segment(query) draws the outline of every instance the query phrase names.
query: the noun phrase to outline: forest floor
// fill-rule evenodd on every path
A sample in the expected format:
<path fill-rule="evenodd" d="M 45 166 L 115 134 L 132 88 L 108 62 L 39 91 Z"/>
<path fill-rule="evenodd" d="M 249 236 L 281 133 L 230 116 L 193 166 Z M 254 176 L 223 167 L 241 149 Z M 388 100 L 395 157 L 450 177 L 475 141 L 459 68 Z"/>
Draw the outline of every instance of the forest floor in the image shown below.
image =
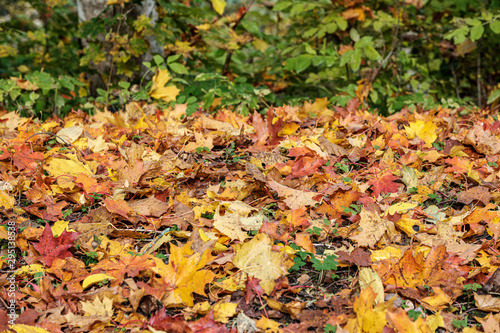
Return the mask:
<path fill-rule="evenodd" d="M 386 118 L 364 111 L 354 99 L 345 107 L 329 106 L 325 98 L 302 106 L 269 108 L 266 115 L 243 116 L 224 110 L 215 115 L 198 113 L 185 117 L 186 105 L 178 105 L 172 110 L 159 110 L 153 105 L 128 104 L 121 113 L 100 112 L 93 116 L 80 112 L 42 122 L 5 112 L 0 118 L 0 203 L 3 225 L 0 229 L 0 332 L 309 332 L 500 332 L 500 308 L 500 212 L 498 208 L 500 179 L 500 122 L 489 112 L 443 109 L 412 112 L 406 110 Z"/>

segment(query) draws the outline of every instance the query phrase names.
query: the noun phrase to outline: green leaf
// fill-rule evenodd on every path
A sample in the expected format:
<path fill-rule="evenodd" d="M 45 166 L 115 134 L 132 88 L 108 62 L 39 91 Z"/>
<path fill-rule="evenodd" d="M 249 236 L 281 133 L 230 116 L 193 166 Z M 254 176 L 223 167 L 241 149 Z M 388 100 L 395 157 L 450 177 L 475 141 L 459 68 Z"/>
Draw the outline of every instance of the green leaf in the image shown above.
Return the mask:
<path fill-rule="evenodd" d="M 490 23 L 490 29 L 496 34 L 500 34 L 500 20 L 495 20 Z"/>
<path fill-rule="evenodd" d="M 285 9 L 286 9 L 292 5 L 292 2 L 288 1 L 281 1 L 277 3 L 276 3 L 274 7 L 273 6 L 273 11 L 281 11 Z"/>
<path fill-rule="evenodd" d="M 365 36 L 360 39 L 360 40 L 355 43 L 355 48 L 358 49 L 364 48 L 368 46 L 373 46 L 373 41 L 372 37 L 366 36 Z"/>
<path fill-rule="evenodd" d="M 325 26 L 327 33 L 332 34 L 336 32 L 337 28 L 337 24 L 333 22 L 331 23 L 330 23 Z"/>
<path fill-rule="evenodd" d="M 295 65 L 295 71 L 298 73 L 302 72 L 310 66 L 312 62 L 312 57 L 308 55 L 306 56 L 300 56 L 298 59 L 296 64 Z"/>
<path fill-rule="evenodd" d="M 351 29 L 349 34 L 352 41 L 357 42 L 360 40 L 360 36 L 358 32 L 355 28 L 353 28 Z"/>
<path fill-rule="evenodd" d="M 364 48 L 365 55 L 366 55 L 368 59 L 378 61 L 382 60 L 382 58 L 380 54 L 372 47 L 374 46 L 366 46 L 368 47 Z"/>
<path fill-rule="evenodd" d="M 348 22 L 340 15 L 335 18 L 335 21 L 337 25 L 340 30 L 344 31 L 346 30 L 348 26 Z"/>
<path fill-rule="evenodd" d="M 482 25 L 482 23 L 479 19 L 475 18 L 466 18 L 465 20 L 468 25 L 473 27 L 477 26 Z"/>
<path fill-rule="evenodd" d="M 340 62 L 340 66 L 343 66 L 351 62 L 351 60 L 353 56 L 354 51 L 352 50 L 348 50 L 342 54 Z"/>
<path fill-rule="evenodd" d="M 307 43 L 305 43 L 303 44 L 305 49 L 306 53 L 313 55 L 316 55 L 317 54 L 315 50 Z"/>
<path fill-rule="evenodd" d="M 188 74 L 188 72 L 185 66 L 181 64 L 177 63 L 172 63 L 168 65 L 175 73 L 182 74 Z"/>
<path fill-rule="evenodd" d="M 65 101 L 63 97 L 58 93 L 56 93 L 54 97 L 54 103 L 57 108 L 60 108 L 64 106 L 65 105 Z"/>
<path fill-rule="evenodd" d="M 167 64 L 170 64 L 176 61 L 180 58 L 181 58 L 182 54 L 176 54 L 178 55 L 173 55 L 168 57 L 167 60 Z"/>
<path fill-rule="evenodd" d="M 124 89 L 128 89 L 130 86 L 131 85 L 130 82 L 128 82 L 122 81 L 118 83 L 119 86 Z"/>
<path fill-rule="evenodd" d="M 58 80 L 62 87 L 63 87 L 71 91 L 73 91 L 75 87 L 75 86 L 72 81 L 69 77 L 62 77 Z"/>
<path fill-rule="evenodd" d="M 156 62 L 157 67 L 158 66 L 164 63 L 164 61 L 163 57 L 160 56 L 160 55 L 156 55 L 153 57 L 155 64 Z"/>
<path fill-rule="evenodd" d="M 493 91 L 490 95 L 487 101 L 488 104 L 490 104 L 494 102 L 500 98 L 500 89 L 496 89 L 498 90 Z"/>
<path fill-rule="evenodd" d="M 305 12 L 304 11 L 305 6 L 306 8 L 307 3 L 297 3 L 296 5 L 295 3 L 291 9 L 290 14 L 291 18 L 292 17 L 296 16 L 297 14 Z"/>
<path fill-rule="evenodd" d="M 355 71 L 359 70 L 361 64 L 362 52 L 360 49 L 357 49 L 353 51 L 353 55 L 351 61 L 350 60 L 351 68 Z"/>
<path fill-rule="evenodd" d="M 479 26 L 474 26 L 470 31 L 470 38 L 473 42 L 481 38 L 483 34 L 484 30 L 484 27 L 481 25 L 477 25 Z"/>

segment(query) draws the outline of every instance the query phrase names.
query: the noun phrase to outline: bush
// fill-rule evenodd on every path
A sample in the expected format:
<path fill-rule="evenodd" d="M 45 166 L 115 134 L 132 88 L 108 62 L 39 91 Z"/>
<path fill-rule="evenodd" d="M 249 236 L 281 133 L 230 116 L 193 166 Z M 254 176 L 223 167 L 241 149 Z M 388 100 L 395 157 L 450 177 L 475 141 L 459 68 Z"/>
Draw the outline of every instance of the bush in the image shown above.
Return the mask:
<path fill-rule="evenodd" d="M 77 26 L 75 5 L 65 0 L 52 0 L 53 6 L 40 1 L 26 0 L 4 6 L 11 18 L 4 23 L 0 47 L 1 87 L 4 106 L 9 110 L 17 108 L 36 114 L 49 114 L 56 110 L 64 114 L 69 108 L 83 102 L 90 75 L 98 75 L 104 84 L 97 89 L 91 89 L 97 102 L 108 105 L 124 103 L 129 99 L 147 100 L 153 74 L 160 69 L 168 70 L 171 80 L 180 90 L 175 102 L 188 104 L 188 112 L 192 113 L 200 107 L 210 111 L 228 107 L 244 114 L 262 110 L 266 105 L 293 104 L 325 97 L 332 103 L 343 105 L 353 97 L 383 114 L 390 114 L 406 106 L 423 105 L 427 107 L 440 105 L 497 103 L 500 93 L 497 89 L 498 73 L 493 69 L 500 68 L 495 51 L 499 49 L 500 17 L 498 4 L 472 0 L 453 1 L 395 0 L 372 1 L 350 0 L 287 0 L 250 2 L 251 7 L 237 7 L 236 2 L 213 1 L 213 9 L 204 1 L 156 1 L 158 17 L 155 21 L 134 11 L 140 1 L 123 2 L 118 0 L 99 16 Z M 31 82 L 37 78 L 46 83 L 40 93 L 15 86 L 10 77 L 23 75 Z M 86 47 L 80 46 L 83 39 Z"/>

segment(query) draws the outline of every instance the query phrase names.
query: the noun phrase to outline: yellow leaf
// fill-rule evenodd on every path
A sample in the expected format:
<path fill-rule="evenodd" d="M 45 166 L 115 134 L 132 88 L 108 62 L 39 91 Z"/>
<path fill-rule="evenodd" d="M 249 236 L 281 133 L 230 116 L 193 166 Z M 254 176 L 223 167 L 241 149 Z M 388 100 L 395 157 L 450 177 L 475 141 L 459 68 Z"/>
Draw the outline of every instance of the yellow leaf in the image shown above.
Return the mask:
<path fill-rule="evenodd" d="M 404 213 L 411 209 L 412 209 L 418 206 L 418 204 L 416 203 L 402 202 L 400 202 L 390 206 L 382 215 L 382 216 L 393 215 L 396 213 Z"/>
<path fill-rule="evenodd" d="M 255 48 L 263 53 L 267 50 L 268 46 L 268 45 L 266 42 L 261 39 L 257 38 L 255 38 L 252 43 Z"/>
<path fill-rule="evenodd" d="M 269 319 L 263 316 L 261 319 L 256 322 L 256 326 L 266 332 L 280 332 L 281 330 L 279 329 L 280 323 L 271 319 Z"/>
<path fill-rule="evenodd" d="M 52 228 L 53 237 L 58 237 L 66 230 L 69 232 L 75 232 L 75 230 L 72 230 L 68 228 L 69 221 L 59 220 L 55 222 Z"/>
<path fill-rule="evenodd" d="M 428 315 L 426 319 L 426 322 L 429 327 L 433 333 L 437 330 L 438 327 L 446 328 L 445 327 L 444 319 L 439 312 L 433 315 Z"/>
<path fill-rule="evenodd" d="M 117 4 L 122 5 L 129 2 L 129 0 L 108 0 L 106 4 L 107 6 L 108 4 L 108 6 Z"/>
<path fill-rule="evenodd" d="M 16 333 L 50 333 L 50 332 L 42 328 L 27 325 L 23 324 L 16 324 L 14 325 L 10 325 L 9 328 L 10 331 L 14 331 Z M 6 332 L 8 331 L 3 331 Z"/>
<path fill-rule="evenodd" d="M 368 288 L 366 287 L 371 287 L 373 291 L 377 295 L 374 301 L 378 304 L 384 303 L 384 287 L 379 275 L 370 268 L 366 267 L 362 267 L 359 272 L 359 282 L 361 290 Z"/>
<path fill-rule="evenodd" d="M 1 190 L 0 193 L 0 207 L 2 207 L 6 210 L 7 210 L 11 209 L 14 205 L 15 204 L 15 200 L 13 196 L 11 196 L 5 191 Z"/>
<path fill-rule="evenodd" d="M 64 155 L 70 159 L 56 158 L 51 158 L 47 165 L 44 168 L 50 176 L 57 177 L 67 175 L 78 177 L 82 173 L 87 175 L 91 175 L 92 173 L 91 169 L 86 165 L 82 164 L 74 155 L 69 154 Z"/>
<path fill-rule="evenodd" d="M 396 248 L 392 246 L 388 246 L 381 250 L 372 251 L 370 257 L 373 262 L 377 262 L 383 260 L 392 258 L 396 258 L 400 259 L 403 255 L 400 249 Z"/>
<path fill-rule="evenodd" d="M 236 309 L 238 305 L 237 303 L 221 302 L 218 303 L 213 306 L 214 312 L 214 320 L 222 323 L 226 323 L 228 322 L 230 317 L 234 316 L 236 313 Z"/>
<path fill-rule="evenodd" d="M 81 301 L 82 309 L 86 315 L 93 316 L 101 316 L 109 318 L 113 315 L 113 309 L 112 300 L 104 296 L 102 302 L 97 296 L 93 302 L 86 301 L 86 302 Z"/>
<path fill-rule="evenodd" d="M 452 298 L 446 294 L 445 293 L 441 288 L 437 287 L 433 287 L 433 289 L 434 295 L 426 297 L 422 299 L 422 302 L 426 304 L 427 306 L 426 308 L 433 310 L 431 311 L 436 311 L 445 307 L 452 303 Z"/>
<path fill-rule="evenodd" d="M 290 135 L 296 132 L 297 130 L 300 126 L 300 124 L 296 123 L 286 123 L 285 125 L 284 123 L 282 130 L 277 134 L 281 136 Z"/>
<path fill-rule="evenodd" d="M 158 70 L 153 79 L 153 83 L 149 95 L 154 98 L 163 100 L 167 102 L 174 101 L 179 93 L 181 91 L 174 85 L 165 87 L 165 85 L 171 80 L 168 70 Z"/>
<path fill-rule="evenodd" d="M 425 142 L 424 148 L 431 148 L 433 143 L 437 138 L 438 129 L 436 124 L 435 124 L 430 120 L 425 122 L 421 120 L 417 120 L 416 122 L 409 122 L 409 126 L 405 126 L 405 130 L 409 139 L 413 139 L 417 137 Z"/>
<path fill-rule="evenodd" d="M 91 275 L 86 278 L 85 279 L 82 284 L 82 288 L 85 289 L 90 286 L 97 283 L 101 282 L 105 280 L 111 280 L 115 279 L 114 277 L 104 274 L 93 274 L 95 275 Z"/>
<path fill-rule="evenodd" d="M 234 265 L 244 271 L 249 275 L 257 278 L 261 280 L 260 285 L 268 295 L 272 292 L 275 285 L 275 280 L 288 274 L 288 270 L 294 264 L 291 258 L 284 252 L 275 252 L 271 249 L 273 241 L 265 234 L 259 233 L 250 241 L 244 244 L 236 250 L 236 254 L 232 261 Z"/>
<path fill-rule="evenodd" d="M 170 251 L 171 254 L 169 263 L 165 264 L 161 259 L 154 257 L 156 265 L 152 270 L 162 278 L 163 282 L 170 287 L 165 293 L 161 300 L 167 307 L 184 305 L 193 306 L 194 300 L 193 293 L 201 295 L 205 295 L 205 285 L 211 282 L 215 276 L 214 272 L 207 270 L 200 270 L 215 257 L 211 257 L 212 248 L 208 248 L 202 253 L 195 253 L 191 248 L 191 241 L 180 247 L 170 244 Z"/>
<path fill-rule="evenodd" d="M 35 273 L 44 272 L 45 272 L 45 269 L 43 265 L 39 264 L 30 264 L 32 265 L 27 265 L 22 267 L 15 272 L 14 275 L 20 276 L 29 275 L 34 275 Z"/>
<path fill-rule="evenodd" d="M 224 11 L 226 5 L 226 1 L 222 0 L 211 0 L 212 5 L 215 11 L 220 15 L 222 15 Z"/>
<path fill-rule="evenodd" d="M 415 234 L 419 231 L 424 227 L 420 220 L 413 219 L 409 218 L 402 218 L 395 223 L 398 228 L 404 232 L 409 236 L 411 236 Z M 418 228 L 416 231 L 414 228 L 415 224 Z"/>

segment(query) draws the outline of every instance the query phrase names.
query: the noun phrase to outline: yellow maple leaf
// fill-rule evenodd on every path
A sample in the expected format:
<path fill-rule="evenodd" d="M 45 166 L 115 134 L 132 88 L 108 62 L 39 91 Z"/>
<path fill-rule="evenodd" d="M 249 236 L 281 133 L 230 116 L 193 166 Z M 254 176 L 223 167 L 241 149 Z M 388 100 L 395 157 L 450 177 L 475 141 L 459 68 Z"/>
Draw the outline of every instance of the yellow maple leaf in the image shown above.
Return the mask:
<path fill-rule="evenodd" d="M 171 254 L 169 263 L 165 264 L 161 259 L 155 257 L 153 258 L 156 264 L 152 269 L 155 273 L 161 276 L 160 283 L 168 285 L 166 291 L 161 301 L 167 306 L 177 306 L 181 305 L 194 306 L 193 292 L 202 295 L 206 295 L 204 290 L 206 284 L 211 282 L 216 275 L 211 271 L 201 269 L 214 258 L 210 253 L 212 249 L 208 248 L 202 253 L 195 253 L 191 248 L 191 241 L 180 247 L 171 244 L 170 249 Z"/>
<path fill-rule="evenodd" d="M 409 139 L 413 139 L 417 137 L 424 141 L 425 143 L 424 147 L 428 148 L 432 148 L 432 144 L 437 138 L 437 134 L 438 130 L 437 125 L 432 122 L 432 119 L 425 122 L 421 120 L 417 120 L 416 122 L 409 122 L 409 126 L 405 126 L 405 130 Z"/>
<path fill-rule="evenodd" d="M 261 280 L 259 284 L 268 295 L 272 292 L 278 278 L 288 274 L 288 269 L 293 266 L 293 260 L 284 252 L 276 252 L 272 251 L 272 240 L 267 235 L 259 233 L 250 241 L 244 244 L 236 250 L 236 254 L 233 260 L 233 264 L 248 274 Z"/>
<path fill-rule="evenodd" d="M 104 296 L 102 302 L 97 295 L 93 302 L 85 301 L 80 302 L 83 310 L 86 315 L 93 316 L 101 316 L 109 318 L 113 315 L 113 309 L 112 300 Z"/>
<path fill-rule="evenodd" d="M 163 100 L 167 102 L 174 101 L 179 93 L 181 91 L 174 85 L 165 87 L 165 85 L 171 80 L 168 70 L 158 70 L 153 78 L 153 83 L 149 95 L 154 98 Z"/>

